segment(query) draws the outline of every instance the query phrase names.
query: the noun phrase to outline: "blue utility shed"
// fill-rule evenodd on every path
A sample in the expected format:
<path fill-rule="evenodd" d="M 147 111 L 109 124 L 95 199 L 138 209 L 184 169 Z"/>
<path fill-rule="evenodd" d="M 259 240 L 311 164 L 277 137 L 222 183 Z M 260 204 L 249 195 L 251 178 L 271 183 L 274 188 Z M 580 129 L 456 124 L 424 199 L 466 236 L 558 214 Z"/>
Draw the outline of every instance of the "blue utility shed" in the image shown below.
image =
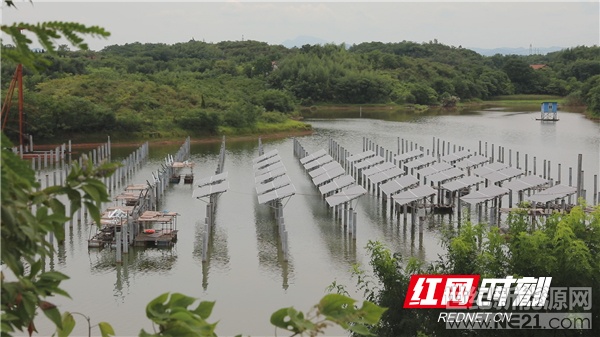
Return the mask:
<path fill-rule="evenodd" d="M 541 118 L 537 120 L 546 121 L 558 121 L 557 114 L 558 107 L 558 103 L 556 102 L 545 102 L 541 103 Z"/>

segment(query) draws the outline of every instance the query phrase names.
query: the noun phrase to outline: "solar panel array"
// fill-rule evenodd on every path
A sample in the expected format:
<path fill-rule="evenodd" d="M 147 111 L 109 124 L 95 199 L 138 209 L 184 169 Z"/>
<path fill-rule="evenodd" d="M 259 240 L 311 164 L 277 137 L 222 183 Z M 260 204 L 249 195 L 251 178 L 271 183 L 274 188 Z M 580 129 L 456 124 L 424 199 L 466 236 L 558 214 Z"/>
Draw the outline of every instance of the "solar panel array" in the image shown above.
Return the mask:
<path fill-rule="evenodd" d="M 253 160 L 255 173 L 255 186 L 259 204 L 263 204 L 289 197 L 295 194 L 296 190 L 289 177 L 286 169 L 282 162 L 277 150 L 273 150 L 258 157 Z"/>

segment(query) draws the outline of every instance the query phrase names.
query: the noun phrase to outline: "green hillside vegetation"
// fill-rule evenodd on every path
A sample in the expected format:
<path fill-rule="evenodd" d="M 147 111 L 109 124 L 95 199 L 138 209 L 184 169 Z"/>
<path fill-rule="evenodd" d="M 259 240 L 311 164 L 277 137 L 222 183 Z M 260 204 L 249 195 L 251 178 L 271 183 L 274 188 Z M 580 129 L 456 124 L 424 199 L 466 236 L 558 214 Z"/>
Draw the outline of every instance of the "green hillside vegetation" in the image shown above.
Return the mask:
<path fill-rule="evenodd" d="M 485 57 L 467 49 L 444 45 L 436 41 L 428 43 L 401 42 L 397 43 L 368 42 L 348 47 L 334 44 L 310 45 L 290 49 L 255 41 L 228 41 L 216 43 L 191 41 L 172 45 L 135 43 L 109 46 L 100 51 L 72 51 L 62 45 L 54 55 L 40 54 L 52 63 L 40 73 L 25 69 L 24 81 L 25 89 L 26 131 L 39 139 L 50 139 L 66 135 L 112 133 L 141 137 L 257 133 L 307 129 L 308 125 L 289 119 L 300 115 L 301 107 L 324 104 L 453 105 L 516 95 L 537 95 L 541 97 L 559 97 L 564 105 L 587 105 L 590 115 L 600 117 L 600 48 L 582 46 L 543 55 L 518 56 L 514 55 Z M 16 65 L 2 58 L 2 90 L 7 89 Z M 546 64 L 545 68 L 534 70 L 530 64 Z M 7 134 L 14 136 L 15 125 L 9 125 Z"/>

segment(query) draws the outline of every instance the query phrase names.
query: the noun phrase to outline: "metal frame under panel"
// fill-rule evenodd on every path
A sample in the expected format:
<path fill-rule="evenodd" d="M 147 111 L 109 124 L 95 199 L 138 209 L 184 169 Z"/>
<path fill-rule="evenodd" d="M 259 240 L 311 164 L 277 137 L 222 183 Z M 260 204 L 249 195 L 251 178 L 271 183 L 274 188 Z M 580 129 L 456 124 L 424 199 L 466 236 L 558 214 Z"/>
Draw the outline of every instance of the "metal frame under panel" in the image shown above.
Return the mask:
<path fill-rule="evenodd" d="M 331 182 L 319 187 L 319 190 L 322 195 L 332 192 L 336 190 L 341 189 L 355 183 L 355 179 L 352 176 L 348 175 L 343 175 L 332 180 Z"/>
<path fill-rule="evenodd" d="M 356 185 L 326 198 L 326 202 L 328 203 L 330 207 L 334 207 L 353 200 L 367 193 L 366 189 L 359 185 Z"/>

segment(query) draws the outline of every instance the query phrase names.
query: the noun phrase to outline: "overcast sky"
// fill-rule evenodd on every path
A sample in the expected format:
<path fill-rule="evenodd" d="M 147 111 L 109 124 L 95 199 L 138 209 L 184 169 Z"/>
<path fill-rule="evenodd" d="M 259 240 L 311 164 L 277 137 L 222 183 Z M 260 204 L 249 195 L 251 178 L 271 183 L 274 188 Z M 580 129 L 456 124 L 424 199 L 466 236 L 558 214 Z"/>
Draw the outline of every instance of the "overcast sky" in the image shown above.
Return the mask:
<path fill-rule="evenodd" d="M 109 39 L 88 39 L 91 50 L 99 50 L 108 45 L 137 42 L 148 43 L 168 43 L 186 42 L 191 39 L 215 42 L 246 39 L 276 44 L 301 36 L 312 36 L 329 42 L 350 44 L 375 41 L 388 42 L 410 41 L 427 42 L 436 39 L 442 44 L 471 48 L 528 47 L 541 48 L 556 46 L 561 47 L 600 45 L 599 1 L 535 2 L 377 2 L 251 2 L 245 1 L 189 2 L 100 2 L 82 1 L 52 2 L 45 0 L 15 1 L 19 9 L 6 8 L 3 1 L 2 20 L 5 25 L 15 22 L 71 21 L 100 26 L 111 32 Z"/>

